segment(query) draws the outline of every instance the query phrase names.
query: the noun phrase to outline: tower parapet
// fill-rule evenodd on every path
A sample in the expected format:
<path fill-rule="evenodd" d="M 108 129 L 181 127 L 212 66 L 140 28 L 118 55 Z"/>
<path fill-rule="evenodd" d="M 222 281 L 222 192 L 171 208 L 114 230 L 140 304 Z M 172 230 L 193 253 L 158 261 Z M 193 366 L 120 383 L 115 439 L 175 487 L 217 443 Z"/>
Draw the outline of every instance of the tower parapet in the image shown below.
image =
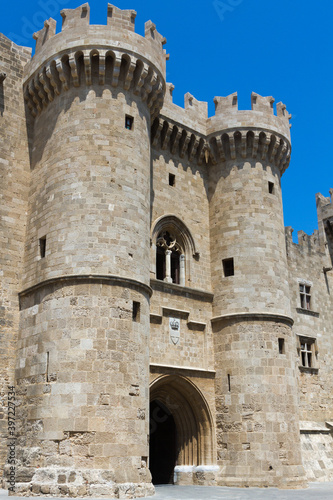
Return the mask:
<path fill-rule="evenodd" d="M 175 104 L 172 97 L 174 86 L 172 83 L 167 83 L 167 88 L 163 106 L 158 116 L 155 120 L 152 127 L 152 146 L 162 150 L 169 149 L 172 154 L 178 154 L 181 158 L 188 157 L 190 161 L 196 161 L 200 166 L 205 160 L 207 164 L 210 155 L 210 149 L 206 139 L 206 135 L 208 112 L 208 106 L 207 102 L 198 101 L 191 93 L 186 93 L 184 97 L 184 108 Z"/>
<path fill-rule="evenodd" d="M 277 115 L 274 114 L 274 104 L 275 100 L 272 96 L 263 97 L 253 91 L 251 95 L 251 110 L 238 110 L 238 94 L 236 92 L 225 97 L 214 97 L 215 109 L 215 115 L 210 118 L 208 122 L 208 134 L 231 128 L 248 127 L 252 127 L 260 129 L 264 129 L 284 136 L 290 141 L 290 121 L 291 115 L 287 112 L 286 107 L 282 102 L 276 103 Z"/>
<path fill-rule="evenodd" d="M 208 119 L 207 126 L 207 139 L 216 157 L 221 160 L 241 158 L 259 158 L 263 160 L 268 159 L 278 166 L 282 174 L 289 165 L 291 148 L 290 139 L 290 121 L 291 116 L 287 111 L 285 105 L 281 102 L 277 104 L 277 115 L 275 115 L 273 106 L 274 98 L 270 97 L 263 97 L 253 92 L 251 96 L 252 110 L 238 110 L 238 97 L 237 92 L 225 97 L 215 97 L 214 101 L 216 106 L 215 115 Z"/>
<path fill-rule="evenodd" d="M 71 87 L 90 86 L 94 78 L 101 86 L 108 84 L 115 88 L 119 85 L 126 90 L 130 88 L 148 104 L 152 115 L 156 114 L 162 106 L 165 89 L 165 67 L 167 55 L 163 47 L 167 40 L 158 33 L 154 24 L 149 20 L 145 26 L 145 38 L 134 32 L 135 11 L 122 11 L 109 3 L 108 8 L 108 22 L 106 26 L 89 24 L 90 7 L 87 3 L 75 9 L 66 9 L 61 12 L 63 20 L 62 31 L 56 35 L 56 21 L 51 18 L 45 22 L 43 29 L 34 34 L 36 42 L 36 53 L 25 69 L 24 87 L 25 91 L 25 99 L 33 116 L 37 116 L 51 102 L 59 95 Z"/>

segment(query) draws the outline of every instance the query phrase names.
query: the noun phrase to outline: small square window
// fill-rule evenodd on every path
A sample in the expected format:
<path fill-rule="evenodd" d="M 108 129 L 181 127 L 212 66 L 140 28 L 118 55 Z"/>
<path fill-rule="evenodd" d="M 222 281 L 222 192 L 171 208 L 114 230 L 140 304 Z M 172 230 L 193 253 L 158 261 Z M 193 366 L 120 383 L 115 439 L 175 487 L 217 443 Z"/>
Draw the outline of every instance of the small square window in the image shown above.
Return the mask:
<path fill-rule="evenodd" d="M 268 190 L 269 194 L 274 194 L 274 183 L 272 182 L 268 182 Z"/>
<path fill-rule="evenodd" d="M 279 354 L 285 354 L 285 342 L 284 338 L 279 338 L 278 341 L 279 350 Z"/>
<path fill-rule="evenodd" d="M 225 259 L 222 261 L 223 265 L 224 278 L 225 277 L 234 276 L 234 259 L 232 258 L 228 258 L 230 259 Z"/>
<path fill-rule="evenodd" d="M 174 187 L 175 185 L 175 175 L 170 173 L 169 174 L 169 186 L 170 186 Z"/>
<path fill-rule="evenodd" d="M 46 251 L 46 236 L 45 236 L 41 238 L 40 237 L 39 241 L 40 257 L 43 258 L 45 257 Z"/>
<path fill-rule="evenodd" d="M 299 284 L 300 300 L 300 302 L 301 308 L 309 310 L 311 309 L 311 287 L 307 285 L 303 284 Z"/>
<path fill-rule="evenodd" d="M 139 322 L 140 320 L 140 302 L 133 301 L 132 318 L 134 322 Z"/>
<path fill-rule="evenodd" d="M 134 119 L 132 116 L 126 115 L 125 118 L 125 128 L 129 130 L 132 130 L 133 129 L 133 125 Z"/>

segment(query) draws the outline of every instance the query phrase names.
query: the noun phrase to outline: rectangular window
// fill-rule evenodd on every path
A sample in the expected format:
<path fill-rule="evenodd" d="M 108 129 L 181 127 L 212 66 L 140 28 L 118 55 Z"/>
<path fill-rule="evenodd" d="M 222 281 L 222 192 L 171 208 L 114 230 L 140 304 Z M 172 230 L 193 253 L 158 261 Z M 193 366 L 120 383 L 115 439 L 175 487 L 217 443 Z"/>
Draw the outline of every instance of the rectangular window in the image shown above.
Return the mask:
<path fill-rule="evenodd" d="M 132 318 L 134 322 L 139 322 L 140 320 L 140 302 L 133 301 Z"/>
<path fill-rule="evenodd" d="M 234 276 L 234 259 L 232 258 L 228 258 L 230 259 L 225 259 L 222 261 L 223 265 L 224 278 L 225 277 Z"/>
<path fill-rule="evenodd" d="M 285 340 L 283 338 L 279 338 L 278 341 L 279 350 L 279 354 L 285 354 Z"/>
<path fill-rule="evenodd" d="M 268 182 L 268 190 L 270 194 L 274 194 L 274 183 L 272 182 Z"/>
<path fill-rule="evenodd" d="M 307 285 L 303 284 L 299 284 L 300 300 L 301 308 L 309 310 L 311 309 L 311 287 Z"/>
<path fill-rule="evenodd" d="M 175 175 L 170 173 L 169 174 L 169 185 L 173 187 L 175 186 Z"/>
<path fill-rule="evenodd" d="M 129 130 L 132 130 L 133 129 L 133 125 L 134 119 L 132 116 L 126 115 L 125 118 L 125 128 Z"/>
<path fill-rule="evenodd" d="M 46 236 L 45 236 L 41 238 L 40 237 L 39 241 L 40 257 L 43 258 L 45 257 L 46 251 Z"/>
<path fill-rule="evenodd" d="M 300 365 L 307 368 L 314 368 L 315 366 L 315 347 L 316 339 L 305 337 L 300 337 L 299 339 L 300 353 Z"/>

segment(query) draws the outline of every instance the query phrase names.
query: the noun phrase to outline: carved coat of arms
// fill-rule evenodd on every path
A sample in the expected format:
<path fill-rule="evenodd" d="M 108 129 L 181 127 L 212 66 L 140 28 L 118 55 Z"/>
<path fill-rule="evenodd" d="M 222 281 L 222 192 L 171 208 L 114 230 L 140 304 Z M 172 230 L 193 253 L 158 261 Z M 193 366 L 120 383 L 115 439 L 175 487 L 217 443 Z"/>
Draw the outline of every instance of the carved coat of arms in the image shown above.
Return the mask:
<path fill-rule="evenodd" d="M 180 342 L 180 320 L 177 318 L 169 318 L 169 325 L 170 339 L 173 344 L 176 345 Z"/>

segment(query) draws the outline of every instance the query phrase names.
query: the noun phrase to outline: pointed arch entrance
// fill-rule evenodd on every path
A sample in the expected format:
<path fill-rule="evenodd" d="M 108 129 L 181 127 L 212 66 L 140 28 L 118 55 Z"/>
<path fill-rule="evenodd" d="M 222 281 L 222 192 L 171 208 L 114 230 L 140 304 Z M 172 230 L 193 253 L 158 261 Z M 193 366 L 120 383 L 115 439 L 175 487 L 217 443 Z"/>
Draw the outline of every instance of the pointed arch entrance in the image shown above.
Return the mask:
<path fill-rule="evenodd" d="M 173 483 L 174 471 L 175 467 L 178 469 L 195 470 L 196 467 L 211 466 L 215 464 L 214 455 L 214 433 L 212 416 L 208 405 L 203 395 L 193 382 L 183 376 L 175 375 L 162 375 L 152 383 L 150 391 L 150 458 L 149 465 L 154 484 Z"/>

